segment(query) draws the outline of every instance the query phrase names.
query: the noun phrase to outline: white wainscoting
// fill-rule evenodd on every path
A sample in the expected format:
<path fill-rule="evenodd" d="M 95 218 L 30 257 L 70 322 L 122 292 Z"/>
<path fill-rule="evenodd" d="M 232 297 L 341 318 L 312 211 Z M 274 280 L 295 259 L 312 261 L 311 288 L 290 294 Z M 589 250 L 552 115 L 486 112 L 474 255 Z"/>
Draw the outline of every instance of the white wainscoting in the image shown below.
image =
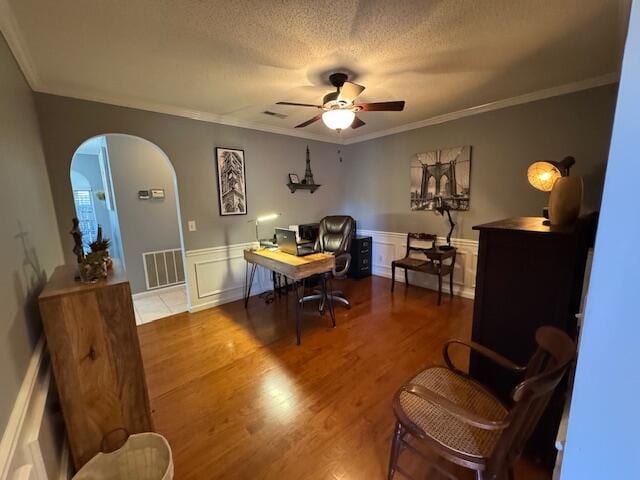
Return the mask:
<path fill-rule="evenodd" d="M 256 242 L 250 242 L 225 246 L 186 251 L 187 277 L 190 311 L 194 312 L 241 299 L 243 295 L 246 263 L 243 256 L 243 250 L 257 246 Z M 404 256 L 406 248 L 406 233 L 387 232 L 367 230 L 358 230 L 359 234 L 371 236 L 373 240 L 372 263 L 372 273 L 379 276 L 391 278 L 391 262 Z M 474 298 L 478 247 L 478 241 L 463 239 L 452 239 L 452 244 L 458 249 L 454 277 L 454 294 L 468 298 Z M 271 273 L 259 266 L 252 289 L 252 294 L 256 295 L 271 288 Z M 409 280 L 411 284 L 437 290 L 437 277 L 409 272 Z M 404 272 L 399 269 L 396 273 L 396 281 L 404 283 Z M 444 244 L 445 238 L 439 238 L 437 243 Z M 442 288 L 448 293 L 448 283 Z"/>
<path fill-rule="evenodd" d="M 358 235 L 372 236 L 372 273 L 379 276 L 391 278 L 391 261 L 405 257 L 407 233 L 388 232 L 369 230 L 359 230 Z M 457 248 L 457 255 L 453 278 L 454 284 L 454 294 L 468 298 L 474 299 L 478 251 L 478 242 L 474 240 L 451 238 L 451 244 Z M 416 272 L 409 272 L 409 284 L 437 290 L 437 277 Z M 404 282 L 404 270 L 396 269 L 396 282 Z M 443 291 L 448 293 L 448 280 L 443 283 Z M 446 244 L 446 238 L 438 237 L 438 244 Z"/>
<path fill-rule="evenodd" d="M 0 480 L 66 480 L 70 478 L 70 469 L 69 454 L 64 435 L 63 420 L 51 380 L 51 371 L 48 354 L 46 350 L 44 338 L 41 338 L 33 354 L 0 444 Z"/>
<path fill-rule="evenodd" d="M 186 251 L 185 255 L 187 264 L 187 279 L 190 309 L 193 312 L 241 299 L 243 295 L 246 263 L 243 256 L 243 251 L 248 248 L 255 248 L 258 243 L 252 242 L 204 249 Z M 259 267 L 256 274 L 251 292 L 254 296 L 271 288 L 271 272 Z"/>

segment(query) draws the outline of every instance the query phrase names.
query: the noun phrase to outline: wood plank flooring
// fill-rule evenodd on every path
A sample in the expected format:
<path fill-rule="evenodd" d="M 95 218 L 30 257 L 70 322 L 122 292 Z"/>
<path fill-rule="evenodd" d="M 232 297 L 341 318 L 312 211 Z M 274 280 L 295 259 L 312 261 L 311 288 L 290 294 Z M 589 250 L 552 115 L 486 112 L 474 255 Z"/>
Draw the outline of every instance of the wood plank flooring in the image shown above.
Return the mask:
<path fill-rule="evenodd" d="M 337 328 L 331 329 L 328 314 L 323 317 L 309 309 L 304 321 L 302 346 L 295 346 L 294 294 L 269 304 L 253 296 L 246 311 L 240 301 L 193 314 L 181 314 L 138 327 L 156 431 L 166 436 L 172 447 L 177 479 L 384 479 L 386 474 L 389 447 L 394 421 L 390 402 L 396 389 L 421 367 L 441 361 L 441 346 L 449 337 L 470 338 L 473 301 L 445 296 L 441 307 L 436 306 L 437 294 L 426 289 L 397 285 L 394 295 L 390 293 L 390 281 L 377 276 L 356 281 L 346 280 L 339 285 L 353 303 L 351 310 L 336 306 Z M 432 467 L 407 452 L 401 461 L 420 478 L 443 478 Z M 547 479 L 549 474 L 522 460 L 516 472 L 518 480 Z M 455 478 L 474 478 L 465 471 L 454 470 Z"/>

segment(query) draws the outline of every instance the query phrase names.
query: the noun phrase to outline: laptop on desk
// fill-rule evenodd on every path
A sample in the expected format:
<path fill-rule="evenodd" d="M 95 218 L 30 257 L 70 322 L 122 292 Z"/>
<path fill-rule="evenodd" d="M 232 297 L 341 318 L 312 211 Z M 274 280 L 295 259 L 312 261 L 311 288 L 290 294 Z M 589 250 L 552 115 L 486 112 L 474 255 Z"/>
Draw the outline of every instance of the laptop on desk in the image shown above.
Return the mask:
<path fill-rule="evenodd" d="M 282 252 L 298 256 L 303 256 L 315 253 L 314 249 L 310 246 L 299 246 L 296 239 L 296 232 L 292 230 L 276 228 L 276 240 L 279 248 Z"/>

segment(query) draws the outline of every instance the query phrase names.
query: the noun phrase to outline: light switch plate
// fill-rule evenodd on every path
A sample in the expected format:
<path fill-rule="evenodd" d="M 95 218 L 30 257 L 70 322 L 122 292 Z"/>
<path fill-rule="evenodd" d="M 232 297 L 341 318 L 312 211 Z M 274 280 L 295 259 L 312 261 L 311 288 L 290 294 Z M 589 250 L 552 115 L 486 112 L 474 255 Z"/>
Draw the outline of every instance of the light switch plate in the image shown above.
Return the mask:
<path fill-rule="evenodd" d="M 192 232 L 197 230 L 196 225 L 196 224 L 195 220 L 191 220 L 189 221 L 188 222 L 188 229 L 191 233 Z"/>

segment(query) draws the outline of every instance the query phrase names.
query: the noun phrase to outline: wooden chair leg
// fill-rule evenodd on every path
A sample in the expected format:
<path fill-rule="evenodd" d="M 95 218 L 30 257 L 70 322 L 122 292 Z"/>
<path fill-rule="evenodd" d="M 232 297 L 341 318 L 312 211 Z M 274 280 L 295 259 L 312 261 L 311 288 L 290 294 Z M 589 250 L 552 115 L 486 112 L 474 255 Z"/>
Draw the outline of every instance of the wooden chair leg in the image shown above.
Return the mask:
<path fill-rule="evenodd" d="M 392 275 L 391 292 L 395 291 L 394 290 L 395 282 L 395 265 L 393 262 L 391 267 L 392 269 Z"/>
<path fill-rule="evenodd" d="M 402 442 L 402 437 L 404 433 L 404 428 L 400 422 L 396 422 L 395 430 L 393 435 L 388 468 L 388 480 L 392 480 L 396 469 L 399 456 L 401 452 Z"/>
<path fill-rule="evenodd" d="M 407 288 L 409 286 L 408 275 L 408 270 L 406 267 L 404 270 L 405 278 L 405 282 Z"/>
<path fill-rule="evenodd" d="M 478 470 L 476 471 L 475 472 L 475 476 L 476 480 L 483 480 L 484 478 L 483 472 Z"/>
<path fill-rule="evenodd" d="M 438 275 L 438 305 L 441 305 L 442 291 L 442 275 Z"/>

